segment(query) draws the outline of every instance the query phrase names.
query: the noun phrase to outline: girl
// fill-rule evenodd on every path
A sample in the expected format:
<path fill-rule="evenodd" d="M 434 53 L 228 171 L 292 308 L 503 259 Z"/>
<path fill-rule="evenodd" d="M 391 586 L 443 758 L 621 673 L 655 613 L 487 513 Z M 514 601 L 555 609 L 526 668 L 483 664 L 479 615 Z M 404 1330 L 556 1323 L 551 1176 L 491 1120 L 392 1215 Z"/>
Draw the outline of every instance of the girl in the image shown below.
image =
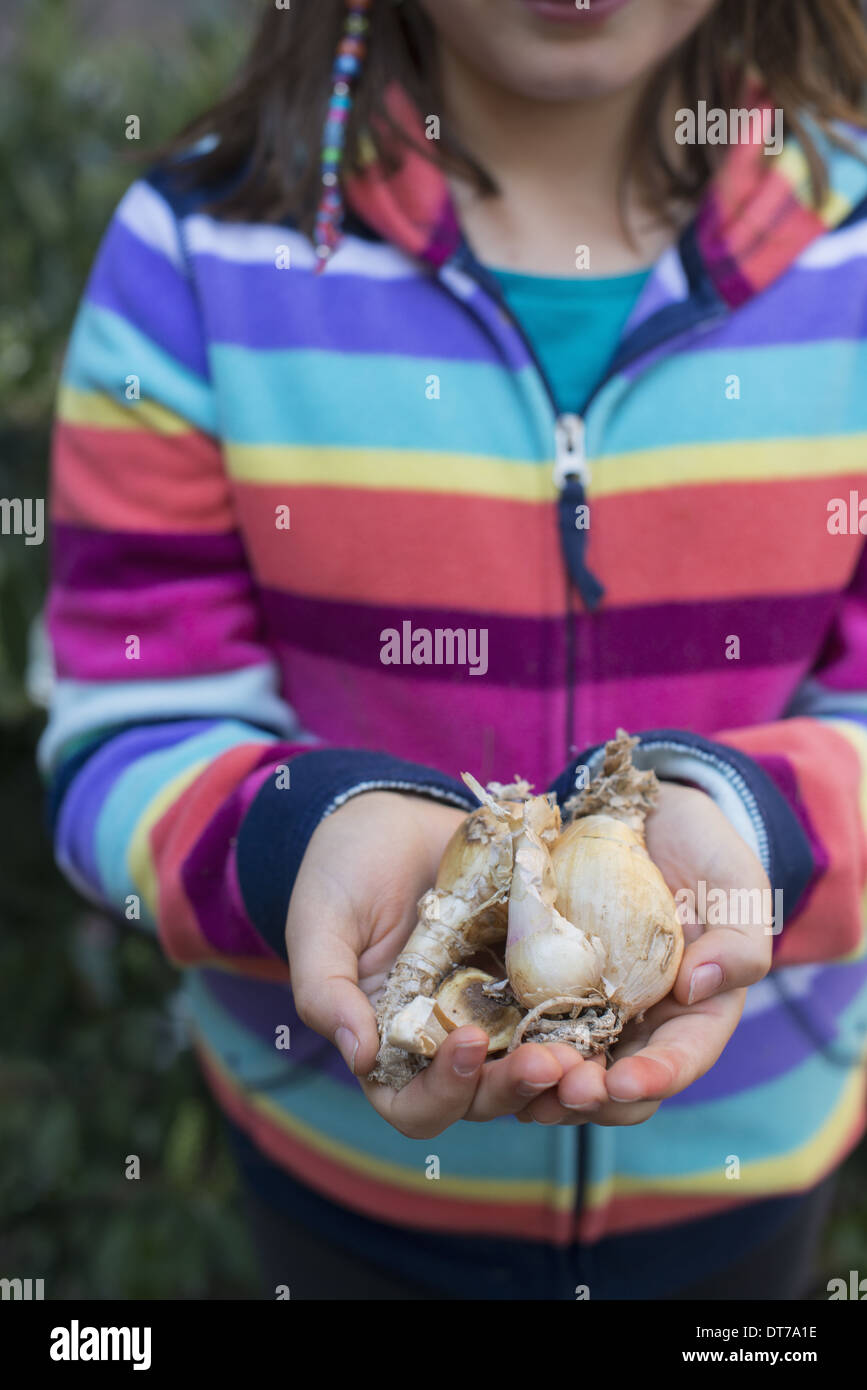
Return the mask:
<path fill-rule="evenodd" d="M 83 891 L 148 924 L 186 974 L 201 1066 L 229 1121 L 273 1290 L 288 1285 L 292 1297 L 482 1298 L 800 1297 L 833 1173 L 863 1132 L 867 975 L 864 937 L 867 582 L 860 515 L 867 422 L 867 142 L 858 108 L 867 43 L 855 0 L 306 0 L 267 9 L 240 81 L 123 199 L 104 240 L 75 327 L 62 380 L 53 475 L 54 567 L 50 619 L 59 683 L 40 758 L 52 781 L 58 860 Z M 489 1063 L 480 1029 L 453 1032 L 430 1067 L 398 1094 L 367 1080 L 378 1046 L 372 999 L 407 935 L 450 833 L 473 804 L 457 774 L 505 780 L 517 773 L 564 798 L 619 724 L 642 734 L 638 760 L 664 783 L 647 840 L 672 889 L 733 903 L 774 886 L 784 901 L 772 931 L 737 911 L 699 914 L 674 991 L 600 1066 L 538 1043 Z M 435 634 L 448 631 L 452 659 L 434 665 Z"/>

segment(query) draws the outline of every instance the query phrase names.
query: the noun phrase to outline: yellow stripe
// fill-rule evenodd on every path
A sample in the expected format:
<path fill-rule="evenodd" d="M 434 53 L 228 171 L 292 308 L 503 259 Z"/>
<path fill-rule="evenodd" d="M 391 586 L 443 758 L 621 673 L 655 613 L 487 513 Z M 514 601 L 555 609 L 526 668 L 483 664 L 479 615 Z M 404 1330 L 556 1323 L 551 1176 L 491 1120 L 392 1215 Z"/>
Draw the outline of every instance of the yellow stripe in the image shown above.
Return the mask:
<path fill-rule="evenodd" d="M 83 392 L 68 386 L 61 386 L 58 393 L 57 414 L 61 421 L 74 425 L 120 430 L 146 431 L 164 435 L 192 433 L 189 422 L 156 402 L 144 399 L 134 402 L 122 402 L 107 393 L 97 392 Z"/>
<path fill-rule="evenodd" d="M 587 1200 L 589 1208 L 599 1208 L 613 1198 L 647 1195 L 653 1192 L 671 1195 L 730 1196 L 749 1194 L 763 1195 L 803 1189 L 817 1183 L 841 1152 L 854 1128 L 857 1117 L 864 1104 L 864 1072 L 855 1066 L 844 1086 L 840 1101 L 824 1126 L 801 1146 L 784 1155 L 777 1155 L 741 1165 L 739 1179 L 728 1179 L 720 1165 L 707 1171 L 674 1178 L 661 1175 L 639 1178 L 623 1175 L 614 1175 L 598 1183 L 588 1185 Z"/>
<path fill-rule="evenodd" d="M 313 446 L 229 444 L 225 450 L 229 474 L 237 481 L 249 484 L 295 483 L 307 486 L 494 496 L 513 501 L 548 504 L 556 495 L 551 468 L 544 462 L 511 461 L 494 457 L 422 451 Z M 610 455 L 591 460 L 591 495 L 597 497 L 669 488 L 673 486 L 752 483 L 782 479 L 864 474 L 867 436 L 861 435 L 675 446 Z"/>
<path fill-rule="evenodd" d="M 152 916 L 156 917 L 158 909 L 158 876 L 151 852 L 150 831 L 168 808 L 209 765 L 211 760 L 204 757 L 169 781 L 148 804 L 137 823 L 129 844 L 127 862 L 131 879 L 138 889 Z"/>
<path fill-rule="evenodd" d="M 794 140 L 787 140 L 780 154 L 773 158 L 774 169 L 789 183 L 798 199 L 805 205 L 806 210 L 813 212 L 809 165 L 801 147 Z M 830 189 L 821 205 L 814 213 L 828 226 L 835 226 L 842 222 L 851 210 L 851 201 L 835 190 Z"/>
<path fill-rule="evenodd" d="M 313 1151 L 324 1155 L 349 1170 L 361 1173 L 374 1180 L 420 1194 L 464 1199 L 483 1204 L 498 1202 L 533 1203 L 549 1209 L 570 1211 L 575 1199 L 572 1185 L 558 1185 L 546 1180 L 500 1180 L 491 1174 L 476 1178 L 456 1178 L 444 1173 L 434 1185 L 423 1174 L 394 1163 L 372 1158 L 358 1150 L 335 1141 L 286 1112 L 264 1094 L 247 1091 L 225 1067 L 197 1029 L 196 1039 L 211 1063 L 227 1085 L 278 1129 L 284 1131 Z"/>

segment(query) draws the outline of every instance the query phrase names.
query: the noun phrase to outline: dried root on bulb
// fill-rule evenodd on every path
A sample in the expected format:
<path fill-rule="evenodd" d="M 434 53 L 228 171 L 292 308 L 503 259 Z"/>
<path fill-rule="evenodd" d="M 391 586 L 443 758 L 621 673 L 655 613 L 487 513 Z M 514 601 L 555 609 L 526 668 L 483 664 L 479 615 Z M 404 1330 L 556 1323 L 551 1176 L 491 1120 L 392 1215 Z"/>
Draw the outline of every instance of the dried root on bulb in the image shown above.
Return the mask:
<path fill-rule="evenodd" d="M 405 1037 L 406 1019 L 402 1019 L 395 1036 L 395 1022 L 419 997 L 430 1000 L 450 971 L 483 948 L 506 939 L 507 907 L 513 860 L 513 838 L 520 826 L 523 801 L 530 795 L 530 785 L 519 779 L 510 785 L 492 784 L 487 792 L 467 773 L 464 779 L 483 804 L 460 824 L 445 850 L 434 888 L 419 899 L 417 924 L 388 977 L 376 1011 L 381 1045 L 371 1079 L 401 1090 L 428 1062 L 424 1051 L 408 1052 L 400 1040 Z M 415 1004 L 415 1023 L 424 1029 L 429 1017 L 423 1005 Z"/>
<path fill-rule="evenodd" d="M 523 1041 L 569 1043 L 587 1058 L 609 1050 L 628 1020 L 639 1016 L 672 989 L 685 945 L 673 898 L 644 844 L 644 821 L 655 802 L 658 784 L 653 771 L 638 772 L 631 760 L 637 741 L 620 729 L 606 747 L 601 775 L 565 804 L 570 818 L 564 827 L 553 796 L 532 796 L 529 783 L 489 784 L 487 791 L 466 773 L 463 779 L 483 804 L 460 825 L 444 855 L 435 887 L 419 901 L 419 922 L 387 980 L 377 1015 L 382 1043 L 372 1078 L 399 1089 L 424 1067 L 452 1028 L 472 1021 L 489 1032 L 489 1052 L 516 1049 Z M 479 950 L 504 941 L 506 980 L 498 980 L 482 971 L 454 970 Z"/>

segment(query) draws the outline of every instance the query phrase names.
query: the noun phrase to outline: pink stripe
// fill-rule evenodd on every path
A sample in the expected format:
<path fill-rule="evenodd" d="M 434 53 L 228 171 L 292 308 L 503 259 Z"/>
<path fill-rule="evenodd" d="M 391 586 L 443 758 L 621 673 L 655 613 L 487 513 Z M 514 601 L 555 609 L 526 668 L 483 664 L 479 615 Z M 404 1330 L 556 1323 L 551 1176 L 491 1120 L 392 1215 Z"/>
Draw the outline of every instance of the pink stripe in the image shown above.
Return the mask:
<path fill-rule="evenodd" d="M 395 667 L 365 670 L 281 644 L 279 652 L 288 698 L 303 724 L 326 741 L 372 749 L 387 747 L 390 753 L 450 772 L 468 770 L 484 781 L 521 774 L 543 788 L 562 772 L 567 757 L 564 745 L 565 693 L 494 686 L 483 677 L 419 682 Z M 609 737 L 618 722 L 633 731 L 657 727 L 681 727 L 713 737 L 718 729 L 736 723 L 752 724 L 776 720 L 803 670 L 787 667 L 739 669 L 735 661 L 730 671 L 684 675 L 674 683 L 664 676 L 592 684 L 578 680 L 575 701 L 576 752 Z"/>
<path fill-rule="evenodd" d="M 53 589 L 48 614 L 59 676 L 83 680 L 148 680 L 225 671 L 261 663 L 265 658 L 259 638 L 257 610 L 253 606 L 249 576 L 222 578 L 154 586 L 137 592 Z M 127 637 L 139 637 L 139 659 L 127 657 Z"/>

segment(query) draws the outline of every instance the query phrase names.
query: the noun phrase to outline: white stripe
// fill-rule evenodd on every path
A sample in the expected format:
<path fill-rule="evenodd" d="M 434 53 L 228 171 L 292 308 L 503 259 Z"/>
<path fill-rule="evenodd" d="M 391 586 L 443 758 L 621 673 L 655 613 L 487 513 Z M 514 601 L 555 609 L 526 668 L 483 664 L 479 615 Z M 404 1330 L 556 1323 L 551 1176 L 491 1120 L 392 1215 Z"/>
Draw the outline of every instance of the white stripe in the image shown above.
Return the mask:
<path fill-rule="evenodd" d="M 57 682 L 49 721 L 37 747 L 37 762 L 42 771 L 50 771 L 69 741 L 105 727 L 145 723 L 155 719 L 196 718 L 238 719 L 297 742 L 317 741 L 302 729 L 294 712 L 279 695 L 277 668 L 264 664 L 235 671 L 184 679 L 156 681 L 84 682 L 62 679 Z"/>
<path fill-rule="evenodd" d="M 670 247 L 658 261 L 654 269 L 654 277 L 659 279 L 666 289 L 674 302 L 685 301 L 689 296 L 689 284 L 681 258 L 676 247 Z"/>
<path fill-rule="evenodd" d="M 819 237 L 793 262 L 794 266 L 800 269 L 824 269 L 838 266 L 852 260 L 867 257 L 867 222 L 863 221 L 851 226 Z"/>
<path fill-rule="evenodd" d="M 239 263 L 277 265 L 278 248 L 289 248 L 289 269 L 314 270 L 316 258 L 311 241 L 297 230 L 277 224 L 254 224 L 222 222 L 202 214 L 194 214 L 183 220 L 183 231 L 188 250 L 194 255 L 208 255 Z M 358 275 L 374 279 L 398 279 L 420 276 L 419 267 L 406 254 L 385 243 L 372 243 L 357 237 L 346 236 L 328 263 L 323 275 Z"/>
<path fill-rule="evenodd" d="M 438 274 L 441 281 L 460 299 L 468 300 L 477 291 L 477 285 L 474 279 L 455 267 L 446 264 L 440 268 Z"/>
<path fill-rule="evenodd" d="M 116 216 L 132 233 L 151 248 L 161 253 L 178 269 L 185 273 L 185 264 L 176 221 L 169 206 L 152 187 L 140 180 L 131 186 L 117 207 Z"/>

